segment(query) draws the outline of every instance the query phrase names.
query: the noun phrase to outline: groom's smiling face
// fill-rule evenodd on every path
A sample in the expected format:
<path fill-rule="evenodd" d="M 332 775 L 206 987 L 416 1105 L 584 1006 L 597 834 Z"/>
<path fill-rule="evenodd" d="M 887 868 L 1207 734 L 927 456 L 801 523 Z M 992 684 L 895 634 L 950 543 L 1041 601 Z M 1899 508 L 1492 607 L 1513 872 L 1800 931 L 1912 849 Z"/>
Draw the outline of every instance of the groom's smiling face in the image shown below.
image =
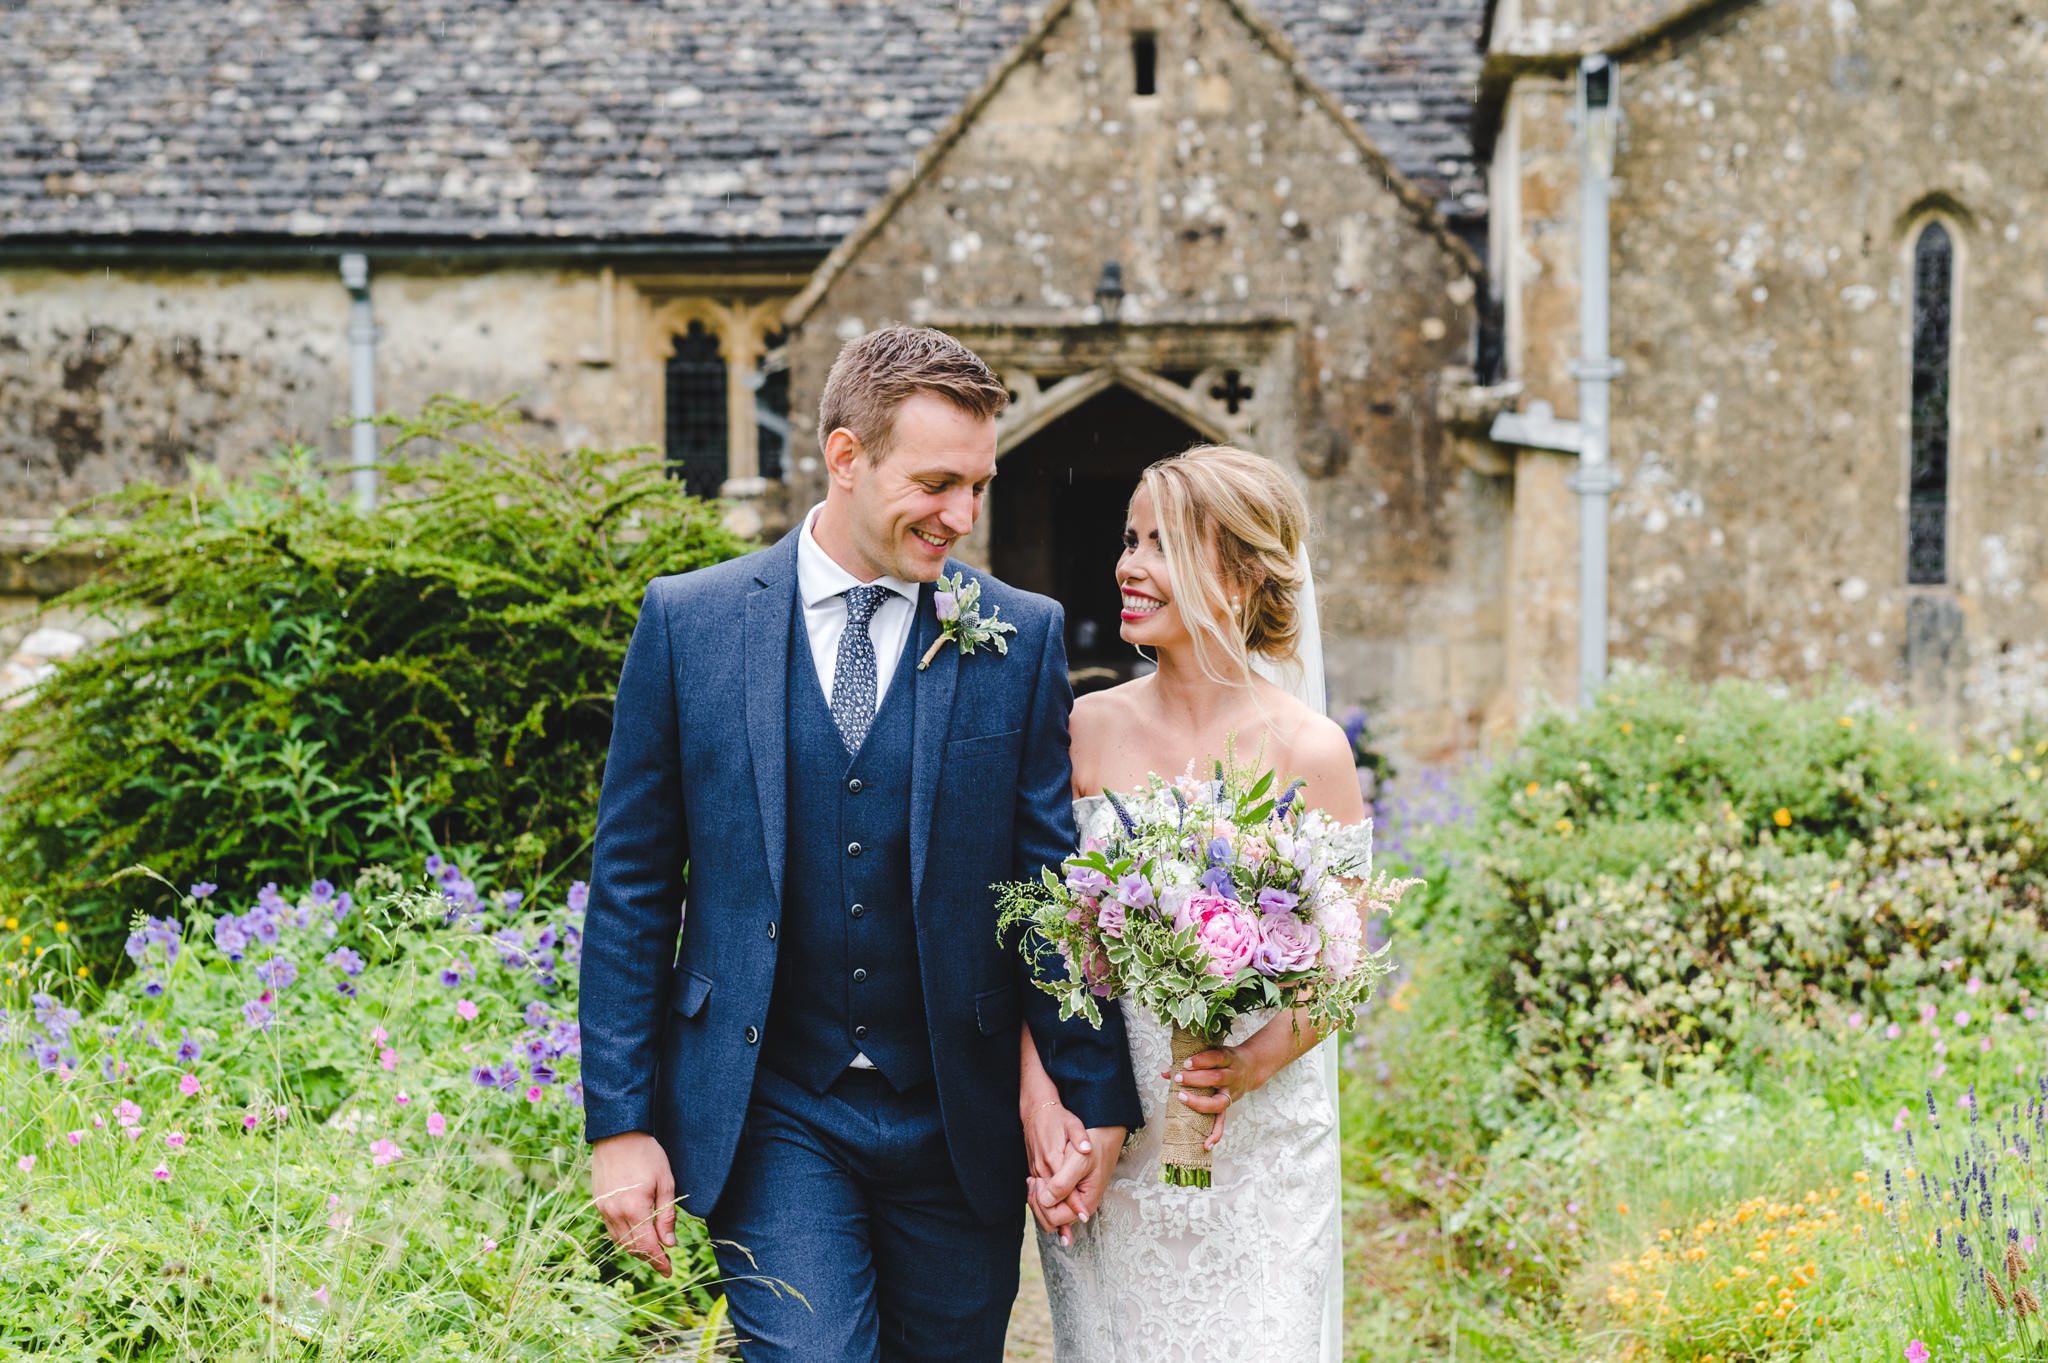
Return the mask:
<path fill-rule="evenodd" d="M 892 435 L 877 459 L 844 427 L 830 433 L 825 456 L 832 483 L 816 531 L 821 546 L 847 570 L 866 582 L 887 574 L 917 583 L 937 579 L 954 544 L 974 528 L 996 469 L 996 423 L 992 417 L 980 417 L 933 393 L 916 393 L 896 409 Z"/>

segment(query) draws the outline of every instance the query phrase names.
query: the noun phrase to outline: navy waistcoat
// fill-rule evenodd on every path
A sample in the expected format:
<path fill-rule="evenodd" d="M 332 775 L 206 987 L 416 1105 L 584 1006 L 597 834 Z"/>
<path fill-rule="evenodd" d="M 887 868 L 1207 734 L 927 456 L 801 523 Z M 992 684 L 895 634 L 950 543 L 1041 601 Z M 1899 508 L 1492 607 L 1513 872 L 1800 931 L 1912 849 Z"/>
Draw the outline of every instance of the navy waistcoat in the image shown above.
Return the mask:
<path fill-rule="evenodd" d="M 864 1053 L 899 1092 L 932 1079 L 932 1067 L 911 901 L 909 827 L 915 677 L 914 640 L 907 643 L 861 751 L 850 758 L 823 696 L 800 609 L 794 613 L 787 695 L 787 838 L 781 935 L 762 1061 L 816 1093 L 824 1091 L 859 1053 Z"/>

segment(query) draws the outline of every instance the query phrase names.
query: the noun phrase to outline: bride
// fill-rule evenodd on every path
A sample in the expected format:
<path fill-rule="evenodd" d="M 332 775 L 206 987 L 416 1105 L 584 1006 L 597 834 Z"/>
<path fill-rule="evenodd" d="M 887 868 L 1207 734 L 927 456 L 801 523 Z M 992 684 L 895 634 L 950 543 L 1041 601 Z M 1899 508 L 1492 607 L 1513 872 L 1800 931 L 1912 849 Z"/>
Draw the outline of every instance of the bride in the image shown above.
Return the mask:
<path fill-rule="evenodd" d="M 1130 1136 L 1093 1220 L 1074 1234 L 1050 1230 L 1036 1187 L 1086 1135 L 1061 1106 L 1027 1030 L 1021 1100 L 1034 1174 L 1032 1199 L 1059 1363 L 1337 1362 L 1342 1298 L 1334 1041 L 1324 1045 L 1303 1016 L 1271 1011 L 1242 1017 L 1221 1046 L 1194 1055 L 1183 1072 L 1171 1073 L 1170 1028 L 1137 1009 L 1126 1009 L 1129 1043 L 1144 1105 L 1144 1126 Z M 1204 446 L 1153 464 L 1132 499 L 1117 576 L 1123 595 L 1121 638 L 1155 653 L 1156 672 L 1077 701 L 1071 721 L 1075 814 L 1082 839 L 1103 836 L 1115 821 L 1102 792 L 1137 789 L 1149 774 L 1203 770 L 1229 747 L 1306 784 L 1303 800 L 1370 839 L 1348 739 L 1322 711 L 1320 661 L 1305 551 L 1307 508 L 1287 475 L 1265 458 L 1227 447 Z M 1160 1182 L 1161 1106 L 1173 1100 L 1214 1116 L 1212 1187 L 1182 1188 Z M 1290 691 L 1264 675 L 1291 673 L 1300 684 Z"/>

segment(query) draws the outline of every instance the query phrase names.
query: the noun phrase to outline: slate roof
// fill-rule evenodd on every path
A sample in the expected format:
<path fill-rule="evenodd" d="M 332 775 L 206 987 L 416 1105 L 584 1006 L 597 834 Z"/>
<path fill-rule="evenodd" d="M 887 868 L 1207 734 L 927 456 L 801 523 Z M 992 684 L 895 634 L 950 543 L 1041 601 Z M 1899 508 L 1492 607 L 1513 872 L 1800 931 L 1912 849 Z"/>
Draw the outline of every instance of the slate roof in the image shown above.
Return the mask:
<path fill-rule="evenodd" d="M 1029 28 L 1044 0 L 0 0 L 0 236 L 650 240 L 831 240 L 843 235 Z M 1398 167 L 1455 216 L 1483 210 L 1470 142 L 1483 0 L 1255 0 Z"/>

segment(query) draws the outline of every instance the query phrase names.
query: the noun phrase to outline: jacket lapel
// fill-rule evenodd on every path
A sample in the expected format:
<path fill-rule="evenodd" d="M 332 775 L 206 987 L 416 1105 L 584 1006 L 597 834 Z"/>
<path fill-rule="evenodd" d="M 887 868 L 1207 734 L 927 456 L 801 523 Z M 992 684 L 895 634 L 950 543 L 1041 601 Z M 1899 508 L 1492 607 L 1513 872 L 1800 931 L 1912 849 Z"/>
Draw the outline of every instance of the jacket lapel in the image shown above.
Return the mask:
<path fill-rule="evenodd" d="M 913 671 L 915 700 L 909 822 L 913 907 L 920 896 L 927 865 L 940 769 L 954 700 L 959 664 L 958 648 L 950 643 L 940 647 L 926 669 Z M 936 588 L 927 582 L 920 589 L 909 646 L 921 660 L 940 634 L 933 600 Z"/>
<path fill-rule="evenodd" d="M 780 905 L 786 852 L 787 710 L 789 647 L 795 608 L 797 535 L 802 533 L 801 525 L 765 556 L 745 605 L 745 653 L 744 712 L 759 810 L 764 853 L 773 900 Z"/>

